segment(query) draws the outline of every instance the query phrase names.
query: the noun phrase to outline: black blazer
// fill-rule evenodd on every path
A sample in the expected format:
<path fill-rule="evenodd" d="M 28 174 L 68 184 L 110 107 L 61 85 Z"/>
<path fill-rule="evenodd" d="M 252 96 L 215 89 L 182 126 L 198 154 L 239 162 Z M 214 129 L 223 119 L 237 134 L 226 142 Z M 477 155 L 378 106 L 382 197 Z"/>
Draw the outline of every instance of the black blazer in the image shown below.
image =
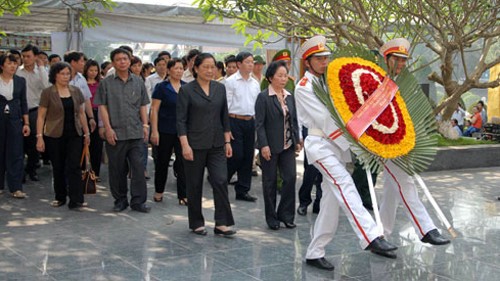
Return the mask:
<path fill-rule="evenodd" d="M 224 132 L 230 132 L 227 100 L 225 86 L 219 82 L 213 81 L 210 82 L 209 96 L 205 94 L 198 82 L 195 80 L 187 84 L 181 86 L 177 99 L 176 112 L 176 120 L 178 136 L 187 136 L 188 142 L 192 149 L 207 149 L 223 146 L 225 141 L 224 136 Z"/>
<path fill-rule="evenodd" d="M 283 151 L 284 145 L 284 122 L 285 122 L 282 108 L 278 100 L 277 96 L 270 96 L 267 88 L 258 95 L 255 106 L 255 118 L 257 137 L 257 148 L 261 148 L 266 146 L 270 146 L 271 153 L 279 153 Z M 295 147 L 300 141 L 300 140 L 295 101 L 293 96 L 290 95 L 285 98 L 285 102 L 288 108 L 291 120 L 290 125 L 292 141 L 293 142 L 292 146 Z"/>
<path fill-rule="evenodd" d="M 22 119 L 22 115 L 28 114 L 27 99 L 27 93 L 26 82 L 25 78 L 15 75 L 13 77 L 13 97 L 11 101 L 7 101 L 5 97 L 0 95 L 0 112 L 3 113 L 7 104 L 9 105 L 9 118 L 18 120 Z"/>

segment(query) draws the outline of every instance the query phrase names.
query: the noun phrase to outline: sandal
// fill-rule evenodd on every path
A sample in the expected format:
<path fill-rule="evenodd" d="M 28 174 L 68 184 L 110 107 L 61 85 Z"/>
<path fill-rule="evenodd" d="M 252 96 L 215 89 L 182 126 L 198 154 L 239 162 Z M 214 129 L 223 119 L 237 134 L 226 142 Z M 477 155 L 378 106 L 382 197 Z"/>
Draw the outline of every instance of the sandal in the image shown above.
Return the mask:
<path fill-rule="evenodd" d="M 23 192 L 19 190 L 18 190 L 14 192 L 13 191 L 12 196 L 15 198 L 20 199 L 24 199 L 26 196 L 27 195 Z"/>
<path fill-rule="evenodd" d="M 50 205 L 53 207 L 57 207 L 55 208 L 65 205 L 66 202 L 62 201 L 61 201 L 56 200 L 52 201 Z"/>
<path fill-rule="evenodd" d="M 179 205 L 183 206 L 187 206 L 188 203 L 187 198 L 182 198 L 184 199 L 179 199 Z"/>

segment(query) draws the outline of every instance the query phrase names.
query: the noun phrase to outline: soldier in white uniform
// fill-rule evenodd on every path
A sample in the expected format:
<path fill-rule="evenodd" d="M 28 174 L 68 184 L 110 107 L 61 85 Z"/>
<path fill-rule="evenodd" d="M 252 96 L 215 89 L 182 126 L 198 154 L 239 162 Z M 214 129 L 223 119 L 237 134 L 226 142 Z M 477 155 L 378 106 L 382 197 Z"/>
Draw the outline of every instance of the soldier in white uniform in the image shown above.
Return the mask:
<path fill-rule="evenodd" d="M 385 166 L 384 177 L 384 186 L 383 197 L 381 201 L 380 212 L 381 219 L 384 229 L 384 235 L 389 236 L 392 232 L 395 221 L 397 207 L 401 201 L 407 215 L 414 227 L 418 236 L 422 242 L 437 245 L 443 245 L 451 242 L 441 235 L 437 229 L 418 196 L 413 178 L 402 170 L 391 161 L 388 161 Z M 385 43 L 380 49 L 380 53 L 384 58 L 391 76 L 396 77 L 405 68 L 409 53 L 410 43 L 405 38 L 396 38 Z"/>
<path fill-rule="evenodd" d="M 320 206 L 320 210 L 312 232 L 312 240 L 307 250 L 306 259 L 307 264 L 326 270 L 333 270 L 334 266 L 324 258 L 325 254 L 324 248 L 332 239 L 337 229 L 339 213 L 339 206 L 343 209 L 354 231 L 358 237 L 362 248 L 387 257 L 396 258 L 395 250 L 398 248 L 386 241 L 381 235 L 372 217 L 364 207 L 350 175 L 344 164 L 350 160 L 349 143 L 343 136 L 331 117 L 326 107 L 316 96 L 313 91 L 312 81 L 315 80 L 325 86 L 325 81 L 323 75 L 329 61 L 330 52 L 326 47 L 326 38 L 322 36 L 314 36 L 301 46 L 299 53 L 308 69 L 304 76 L 296 86 L 295 93 L 299 122 L 309 129 L 309 134 L 305 140 L 304 146 L 309 163 L 314 165 L 323 175 L 323 181 L 322 185 L 323 195 Z"/>

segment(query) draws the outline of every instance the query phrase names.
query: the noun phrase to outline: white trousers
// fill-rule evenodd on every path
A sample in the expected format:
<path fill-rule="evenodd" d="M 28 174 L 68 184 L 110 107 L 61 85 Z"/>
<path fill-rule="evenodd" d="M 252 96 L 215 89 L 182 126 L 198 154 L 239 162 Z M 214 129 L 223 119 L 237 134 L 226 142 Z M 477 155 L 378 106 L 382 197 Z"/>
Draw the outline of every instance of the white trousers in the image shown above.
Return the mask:
<path fill-rule="evenodd" d="M 339 205 L 345 213 L 350 223 L 360 242 L 360 246 L 364 249 L 369 245 L 369 243 L 382 234 L 378 232 L 376 224 L 372 217 L 364 207 L 351 177 L 345 167 L 345 164 L 339 161 L 337 156 L 331 154 L 323 158 L 317 160 L 313 164 L 323 175 L 322 189 L 323 193 L 320 205 L 320 211 L 318 215 L 312 231 L 312 240 L 307 250 L 306 259 L 315 259 L 325 257 L 325 246 L 332 240 L 338 226 L 339 212 Z"/>
<path fill-rule="evenodd" d="M 383 196 L 380 207 L 380 213 L 381 219 L 384 229 L 384 233 L 387 237 L 391 234 L 394 226 L 396 215 L 396 211 L 400 202 L 403 204 L 407 216 L 413 225 L 420 239 L 429 231 L 436 228 L 425 207 L 419 198 L 413 178 L 397 166 L 392 161 L 388 161 L 385 166 L 384 175 L 384 185 Z"/>

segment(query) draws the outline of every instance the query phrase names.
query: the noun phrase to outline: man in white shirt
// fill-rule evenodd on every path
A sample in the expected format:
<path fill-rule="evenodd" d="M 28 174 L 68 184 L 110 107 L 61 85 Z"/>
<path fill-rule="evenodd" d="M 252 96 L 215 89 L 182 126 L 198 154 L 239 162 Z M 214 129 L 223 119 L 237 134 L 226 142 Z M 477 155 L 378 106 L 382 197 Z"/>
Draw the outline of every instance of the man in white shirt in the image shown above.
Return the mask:
<path fill-rule="evenodd" d="M 85 59 L 84 54 L 80 52 L 72 51 L 64 55 L 64 61 L 70 64 L 71 68 L 72 68 L 71 72 L 72 78 L 69 84 L 78 88 L 79 88 L 83 95 L 85 100 L 84 107 L 85 105 L 85 111 L 88 118 L 91 132 L 95 131 L 96 123 L 93 114 L 92 106 L 90 100 L 92 95 L 85 78 L 82 74 L 84 69 L 85 63 Z"/>
<path fill-rule="evenodd" d="M 41 61 L 36 58 L 40 50 L 35 46 L 29 44 L 21 50 L 23 61 L 23 65 L 18 68 L 16 74 L 26 79 L 27 93 L 27 100 L 28 104 L 30 128 L 31 132 L 30 135 L 24 138 L 24 150 L 28 157 L 25 171 L 29 176 L 32 181 L 39 181 L 36 171 L 39 160 L 39 154 L 36 148 L 36 123 L 41 93 L 44 89 L 50 86 L 48 79 L 48 74 Z"/>
<path fill-rule="evenodd" d="M 461 131 L 462 130 L 463 132 L 463 128 L 464 120 L 466 116 L 466 112 L 461 106 L 458 102 L 457 104 L 457 108 L 452 115 L 451 119 L 455 119 L 457 120 L 457 124 Z"/>
<path fill-rule="evenodd" d="M 161 82 L 166 79 L 167 73 L 167 62 L 164 58 L 160 57 L 159 57 L 154 60 L 154 63 L 156 72 L 147 77 L 145 81 L 145 84 L 149 98 L 151 99 L 152 94 L 157 84 Z"/>
<path fill-rule="evenodd" d="M 193 49 L 189 51 L 187 57 L 186 56 L 187 62 L 187 68 L 184 72 L 181 80 L 187 83 L 191 82 L 191 81 L 195 80 L 195 79 L 192 73 L 195 59 L 201 53 L 200 51 L 196 49 Z"/>
<path fill-rule="evenodd" d="M 228 159 L 228 182 L 237 171 L 238 181 L 235 186 L 236 196 L 236 200 L 240 200 L 253 202 L 258 199 L 250 195 L 252 172 L 252 163 L 254 154 L 255 134 L 255 124 L 254 120 L 256 99 L 260 91 L 260 85 L 251 75 L 254 64 L 253 55 L 248 52 L 240 52 L 236 57 L 237 65 L 239 70 L 227 79 L 225 84 L 232 137 L 231 145 L 233 150 L 233 156 Z"/>
<path fill-rule="evenodd" d="M 326 47 L 326 38 L 322 36 L 315 36 L 303 43 L 298 54 L 303 60 L 308 70 L 295 88 L 295 94 L 299 123 L 308 128 L 308 135 L 304 142 L 305 151 L 309 164 L 313 164 L 321 173 L 323 177 L 322 190 L 322 195 L 319 212 L 312 233 L 312 239 L 306 254 L 306 264 L 325 270 L 333 270 L 334 266 L 325 258 L 325 247 L 332 240 L 338 226 L 339 208 L 343 210 L 351 226 L 358 237 L 360 246 L 377 254 L 392 258 L 396 258 L 394 251 L 398 248 L 384 239 L 374 220 L 364 207 L 351 177 L 345 166 L 350 160 L 350 144 L 341 134 L 325 105 L 317 98 L 313 90 L 313 81 L 326 87 L 324 76 L 331 52 Z"/>

